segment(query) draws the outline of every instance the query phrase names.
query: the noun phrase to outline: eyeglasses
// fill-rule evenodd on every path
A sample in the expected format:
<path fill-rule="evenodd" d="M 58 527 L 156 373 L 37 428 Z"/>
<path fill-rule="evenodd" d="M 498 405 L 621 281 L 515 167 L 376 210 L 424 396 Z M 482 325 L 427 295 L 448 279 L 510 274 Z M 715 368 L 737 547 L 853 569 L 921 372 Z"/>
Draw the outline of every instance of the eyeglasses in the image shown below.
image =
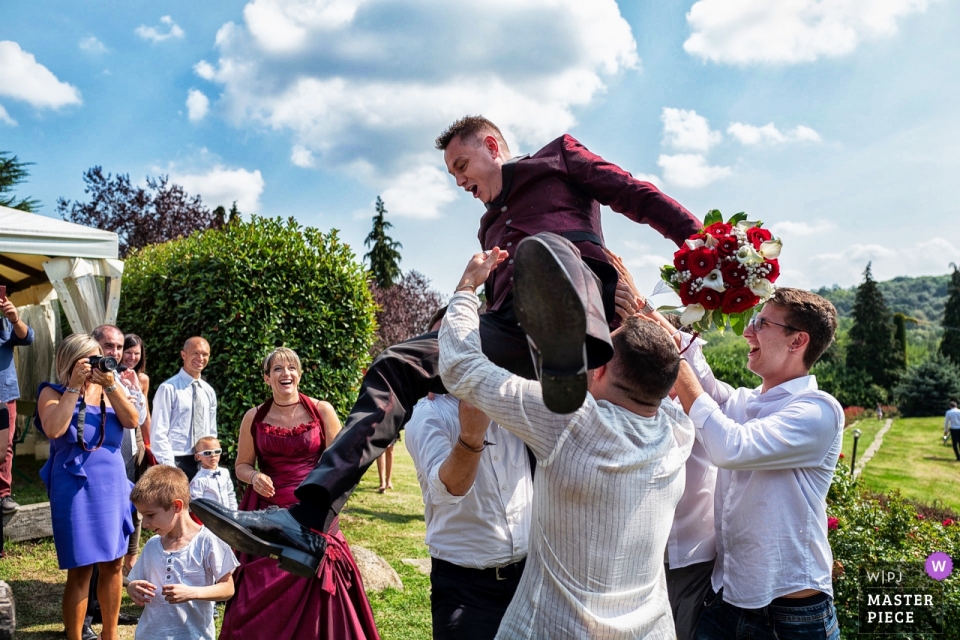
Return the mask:
<path fill-rule="evenodd" d="M 755 316 L 747 323 L 757 332 L 761 332 L 768 325 L 774 325 L 796 332 L 800 332 L 801 330 L 791 326 L 771 321 L 765 318 L 757 316 Z"/>
<path fill-rule="evenodd" d="M 208 450 L 197 452 L 197 453 L 205 457 L 210 457 L 215 455 L 219 455 L 223 452 L 221 448 L 214 449 Z"/>

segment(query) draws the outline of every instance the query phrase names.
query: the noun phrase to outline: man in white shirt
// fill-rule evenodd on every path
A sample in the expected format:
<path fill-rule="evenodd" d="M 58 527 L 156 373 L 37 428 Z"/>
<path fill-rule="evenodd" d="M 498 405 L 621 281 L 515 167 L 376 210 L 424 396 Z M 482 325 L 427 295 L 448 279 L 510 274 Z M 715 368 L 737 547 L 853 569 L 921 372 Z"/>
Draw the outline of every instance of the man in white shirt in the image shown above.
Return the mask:
<path fill-rule="evenodd" d="M 674 628 L 665 586 L 663 557 L 675 507 L 683 489 L 683 469 L 694 439 L 690 422 L 666 397 L 675 380 L 680 359 L 671 340 L 657 328 L 632 318 L 611 335 L 615 355 L 610 362 L 588 373 L 588 397 L 577 411 L 561 416 L 546 409 L 540 382 L 526 380 L 494 365 L 481 351 L 477 310 L 480 302 L 473 291 L 507 255 L 496 247 L 488 254 L 476 254 L 464 273 L 439 334 L 441 376 L 445 387 L 524 440 L 537 458 L 533 522 L 528 559 L 519 588 L 503 620 L 497 637 L 511 640 L 534 638 L 673 638 Z M 552 256 L 562 266 L 564 253 L 575 250 L 560 237 L 543 234 L 520 241 L 515 260 L 515 296 L 524 330 L 534 341 L 548 339 L 544 330 L 552 321 L 566 322 L 567 318 L 547 318 L 546 309 L 525 298 L 527 277 L 538 274 Z M 556 284 L 554 294 L 573 308 L 580 302 L 568 279 L 549 279 Z"/>
<path fill-rule="evenodd" d="M 201 379 L 201 373 L 210 359 L 210 345 L 203 337 L 191 337 L 186 342 L 181 353 L 183 364 L 180 372 L 160 385 L 155 393 L 151 432 L 152 449 L 159 463 L 180 467 L 191 481 L 198 471 L 198 464 L 195 458 L 195 445 L 204 436 L 217 436 L 216 412 L 217 408 L 216 393 L 208 383 Z"/>
<path fill-rule="evenodd" d="M 960 461 L 960 411 L 956 401 L 950 401 L 948 410 L 945 415 L 944 434 L 946 436 L 948 432 L 951 436 L 953 449 L 958 461 Z"/>
<path fill-rule="evenodd" d="M 710 371 L 688 366 L 699 357 L 699 344 L 689 346 L 690 335 L 680 341 L 686 350 L 675 389 L 711 462 L 719 468 L 715 496 L 715 515 L 717 556 L 709 595 L 698 624 L 696 640 L 840 638 L 832 596 L 832 556 L 827 537 L 826 497 L 842 445 L 843 413 L 835 398 L 817 388 L 816 379 L 808 372 L 834 339 L 837 315 L 831 302 L 807 291 L 780 288 L 742 334 L 749 344 L 748 368 L 762 378 L 762 385 L 755 389 L 735 389 L 715 379 Z"/>

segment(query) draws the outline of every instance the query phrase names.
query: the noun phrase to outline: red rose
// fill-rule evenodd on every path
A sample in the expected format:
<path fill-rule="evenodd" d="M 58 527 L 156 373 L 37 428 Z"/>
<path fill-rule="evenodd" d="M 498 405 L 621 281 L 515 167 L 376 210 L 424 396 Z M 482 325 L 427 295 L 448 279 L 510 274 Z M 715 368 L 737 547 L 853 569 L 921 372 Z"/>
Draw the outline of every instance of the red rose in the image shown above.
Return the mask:
<path fill-rule="evenodd" d="M 735 255 L 739 248 L 739 244 L 737 238 L 731 235 L 717 237 L 718 243 L 715 248 L 719 256 L 726 258 Z"/>
<path fill-rule="evenodd" d="M 942 526 L 950 526 L 954 524 L 953 520 L 949 518 L 946 519 L 942 521 Z"/>
<path fill-rule="evenodd" d="M 764 264 L 764 266 L 769 268 L 769 273 L 765 277 L 773 284 L 780 275 L 779 264 L 778 259 L 767 259 Z"/>
<path fill-rule="evenodd" d="M 721 293 L 712 289 L 704 288 L 698 293 L 697 302 L 702 305 L 705 309 L 710 310 L 718 309 L 722 306 L 724 295 Z"/>
<path fill-rule="evenodd" d="M 715 269 L 718 263 L 718 256 L 716 250 L 703 247 L 701 247 L 692 251 L 688 259 L 688 269 L 694 277 L 703 277 Z"/>
<path fill-rule="evenodd" d="M 843 459 L 845 458 L 845 454 L 844 453 L 840 453 L 839 455 L 839 459 Z"/>
<path fill-rule="evenodd" d="M 747 237 L 754 247 L 758 249 L 762 243 L 771 239 L 772 235 L 770 231 L 760 227 L 753 227 L 747 230 Z"/>
<path fill-rule="evenodd" d="M 746 281 L 747 273 L 746 269 L 743 265 L 736 261 L 726 263 L 722 266 L 721 271 L 723 277 L 724 285 L 731 288 L 743 287 Z"/>
<path fill-rule="evenodd" d="M 688 260 L 689 256 L 692 251 L 688 245 L 685 243 L 674 253 L 674 266 L 679 271 L 688 271 Z"/>
<path fill-rule="evenodd" d="M 691 279 L 686 282 L 682 283 L 680 287 L 679 294 L 681 301 L 684 305 L 689 305 L 697 302 L 697 295 L 690 290 L 693 284 L 693 279 Z"/>
<path fill-rule="evenodd" d="M 732 224 L 721 222 L 716 222 L 705 228 L 704 234 L 708 234 L 719 240 L 724 236 L 729 235 L 732 231 Z"/>
<path fill-rule="evenodd" d="M 722 312 L 727 314 L 738 313 L 745 311 L 755 306 L 760 301 L 759 297 L 754 294 L 746 286 L 727 290 L 725 294 L 722 308 Z"/>
<path fill-rule="evenodd" d="M 922 514 L 919 513 L 915 515 L 918 520 L 922 520 L 926 517 Z"/>
<path fill-rule="evenodd" d="M 839 522 L 838 518 L 832 516 L 828 518 L 827 524 L 828 526 L 828 530 L 833 530 L 838 528 Z"/>

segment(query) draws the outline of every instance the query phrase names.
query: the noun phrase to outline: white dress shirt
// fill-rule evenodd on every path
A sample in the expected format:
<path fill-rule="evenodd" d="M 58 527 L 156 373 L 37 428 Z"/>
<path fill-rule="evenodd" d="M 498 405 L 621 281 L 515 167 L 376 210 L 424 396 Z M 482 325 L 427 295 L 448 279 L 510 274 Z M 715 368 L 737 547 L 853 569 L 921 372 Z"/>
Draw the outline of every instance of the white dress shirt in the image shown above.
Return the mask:
<path fill-rule="evenodd" d="M 451 495 L 439 477 L 440 468 L 457 444 L 460 429 L 457 398 L 450 395 L 436 395 L 433 400 L 423 399 L 415 406 L 410 420 L 406 427 L 406 445 L 415 464 L 425 506 L 426 542 L 433 557 L 464 567 L 482 569 L 514 563 L 527 556 L 533 492 L 528 453 L 521 440 L 492 421 L 484 438 L 492 444 L 483 449 L 474 483 L 464 496 Z"/>
<path fill-rule="evenodd" d="M 117 388 L 128 396 L 138 413 L 138 426 L 142 426 L 146 420 L 147 414 L 146 401 L 144 395 L 140 389 L 128 387 L 119 375 L 115 375 L 118 382 Z M 121 445 L 121 451 L 123 459 L 127 463 L 135 458 L 138 450 L 135 434 L 135 429 L 124 429 Z"/>
<path fill-rule="evenodd" d="M 441 378 L 448 391 L 471 403 L 526 442 L 537 458 L 530 548 L 523 577 L 502 622 L 497 639 L 599 639 L 668 638 L 676 634 L 666 590 L 663 556 L 675 509 L 683 490 L 684 464 L 693 444 L 693 428 L 688 418 L 667 399 L 654 417 L 644 418 L 606 401 L 596 401 L 589 393 L 583 406 L 572 414 L 555 414 L 545 407 L 539 382 L 526 380 L 494 365 L 482 354 L 478 326 L 478 297 L 468 291 L 453 296 L 439 334 Z"/>
<path fill-rule="evenodd" d="M 733 388 L 715 379 L 709 369 L 697 372 L 705 392 L 691 406 L 690 414 L 709 459 L 719 468 L 715 498 L 715 515 L 717 558 L 711 582 L 716 592 L 722 587 L 724 601 L 743 608 L 756 609 L 767 605 L 776 598 L 805 589 L 815 589 L 833 596 L 831 572 L 833 559 L 827 536 L 826 498 L 841 450 L 844 419 L 842 408 L 832 396 L 819 390 L 814 376 L 799 377 L 761 393 L 761 389 Z M 689 360 L 697 358 L 698 344 L 683 355 Z"/>
<path fill-rule="evenodd" d="M 951 430 L 960 429 L 960 408 L 950 408 L 945 415 L 945 428 L 949 428 Z"/>
<path fill-rule="evenodd" d="M 202 498 L 210 499 L 232 510 L 237 510 L 237 502 L 235 488 L 231 478 L 229 469 L 221 467 L 212 470 L 201 466 L 196 475 L 190 483 L 190 494 L 191 500 Z"/>
<path fill-rule="evenodd" d="M 193 394 L 192 383 L 196 380 L 181 368 L 180 372 L 160 385 L 155 393 L 151 430 L 152 449 L 159 463 L 174 466 L 176 456 L 193 455 L 194 441 L 204 436 L 217 436 L 216 415 L 217 405 L 216 394 L 212 387 L 202 379 L 198 380 L 200 387 L 199 400 L 204 418 L 202 434 L 195 434 L 193 442 L 191 438 Z"/>

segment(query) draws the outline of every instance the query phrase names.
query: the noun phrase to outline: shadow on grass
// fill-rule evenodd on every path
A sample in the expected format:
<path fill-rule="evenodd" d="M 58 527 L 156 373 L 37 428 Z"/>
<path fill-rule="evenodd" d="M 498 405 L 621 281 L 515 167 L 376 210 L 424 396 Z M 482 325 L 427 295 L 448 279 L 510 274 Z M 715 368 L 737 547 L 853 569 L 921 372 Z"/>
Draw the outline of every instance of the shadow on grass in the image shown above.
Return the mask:
<path fill-rule="evenodd" d="M 385 522 L 395 524 L 407 524 L 413 522 L 424 522 L 424 516 L 422 513 L 418 514 L 403 514 L 387 511 L 374 510 L 357 506 L 353 506 L 344 510 L 348 515 L 355 516 L 365 516 L 379 519 Z"/>
<path fill-rule="evenodd" d="M 958 462 L 956 458 L 951 456 L 952 457 L 928 456 L 923 456 L 923 459 L 933 461 L 953 463 Z"/>

